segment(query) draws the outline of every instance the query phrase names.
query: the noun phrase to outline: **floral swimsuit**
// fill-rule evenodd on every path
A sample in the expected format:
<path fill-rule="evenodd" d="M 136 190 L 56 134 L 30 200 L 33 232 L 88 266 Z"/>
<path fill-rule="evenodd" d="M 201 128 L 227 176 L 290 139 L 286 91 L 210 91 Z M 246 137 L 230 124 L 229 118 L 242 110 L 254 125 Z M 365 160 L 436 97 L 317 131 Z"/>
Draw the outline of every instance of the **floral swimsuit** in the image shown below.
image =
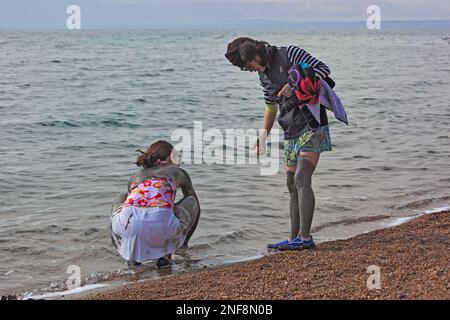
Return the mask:
<path fill-rule="evenodd" d="M 152 177 L 141 182 L 135 182 L 131 184 L 129 193 L 124 203 L 124 206 L 146 207 L 155 207 L 173 209 L 174 207 L 174 202 L 176 194 L 176 188 L 174 183 L 169 177 Z"/>

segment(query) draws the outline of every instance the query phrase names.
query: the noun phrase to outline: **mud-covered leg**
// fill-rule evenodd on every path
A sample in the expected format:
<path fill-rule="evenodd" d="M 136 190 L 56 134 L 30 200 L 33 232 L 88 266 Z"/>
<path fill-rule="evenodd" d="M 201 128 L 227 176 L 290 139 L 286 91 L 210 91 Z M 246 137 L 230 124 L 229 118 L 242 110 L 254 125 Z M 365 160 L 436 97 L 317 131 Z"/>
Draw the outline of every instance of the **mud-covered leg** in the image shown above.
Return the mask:
<path fill-rule="evenodd" d="M 113 201 L 111 208 L 111 219 L 108 228 L 110 232 L 111 239 L 113 246 L 117 249 L 120 242 L 120 237 L 119 237 L 113 233 L 112 228 L 112 217 L 116 214 L 121 212 L 123 205 L 124 202 L 127 196 L 127 193 L 119 193 Z"/>
<path fill-rule="evenodd" d="M 287 173 L 287 185 L 290 196 L 290 209 L 291 227 L 291 231 L 290 240 L 294 239 L 299 235 L 300 225 L 299 202 L 297 189 L 294 177 L 296 173 L 288 170 Z"/>
<path fill-rule="evenodd" d="M 199 219 L 200 215 L 200 208 L 199 204 L 197 200 L 194 196 L 189 196 L 184 198 L 177 203 L 175 205 L 174 209 L 174 213 L 180 221 L 181 223 L 188 231 L 183 245 L 186 246 L 188 243 L 198 224 Z"/>
<path fill-rule="evenodd" d="M 313 218 L 315 206 L 315 198 L 314 193 L 312 187 L 312 176 L 314 171 L 316 167 L 308 158 L 304 157 L 300 157 L 296 173 L 295 174 L 295 183 L 297 188 L 299 201 L 300 215 L 300 233 L 301 237 L 306 239 L 310 238 L 310 233 L 311 225 Z"/>
<path fill-rule="evenodd" d="M 127 195 L 127 193 L 119 193 L 113 201 L 111 209 L 111 215 L 113 215 L 121 211 L 122 210 L 122 206 L 126 199 Z"/>

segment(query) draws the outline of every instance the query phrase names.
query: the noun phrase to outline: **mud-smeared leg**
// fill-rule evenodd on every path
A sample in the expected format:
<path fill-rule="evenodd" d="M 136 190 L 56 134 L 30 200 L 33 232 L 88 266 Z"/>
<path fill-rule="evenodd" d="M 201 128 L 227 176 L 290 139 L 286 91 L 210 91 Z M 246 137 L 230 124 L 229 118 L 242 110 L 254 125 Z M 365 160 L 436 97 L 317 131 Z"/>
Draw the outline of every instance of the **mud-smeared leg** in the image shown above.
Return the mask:
<path fill-rule="evenodd" d="M 292 171 L 292 167 L 288 167 L 287 174 L 287 186 L 290 196 L 290 210 L 291 226 L 291 230 L 290 241 L 298 236 L 300 228 L 300 221 L 299 204 L 297 188 L 295 182 L 294 178 L 295 174 L 295 166 Z"/>
<path fill-rule="evenodd" d="M 200 215 L 200 209 L 199 204 L 196 198 L 192 196 L 189 196 L 176 203 L 174 209 L 174 213 L 183 225 L 188 231 L 183 245 L 186 247 L 190 239 L 198 224 L 199 219 Z"/>
<path fill-rule="evenodd" d="M 312 187 L 312 176 L 314 171 L 316 167 L 317 162 L 311 157 L 301 155 L 298 162 L 297 170 L 295 174 L 295 184 L 297 188 L 299 200 L 300 216 L 300 234 L 303 239 L 310 239 L 310 231 L 314 213 L 315 205 L 315 198 L 314 193 Z"/>
<path fill-rule="evenodd" d="M 127 193 L 119 193 L 113 201 L 111 209 L 111 214 L 113 215 L 121 211 L 122 210 L 122 206 L 126 199 L 127 195 Z"/>
<path fill-rule="evenodd" d="M 122 210 L 123 204 L 127 196 L 127 193 L 121 193 L 117 195 L 112 204 L 111 211 L 111 218 L 116 214 L 120 213 Z M 113 233 L 112 228 L 112 218 L 108 226 L 109 232 L 110 230 L 111 239 L 113 246 L 117 249 L 120 244 L 120 237 L 119 237 Z"/>

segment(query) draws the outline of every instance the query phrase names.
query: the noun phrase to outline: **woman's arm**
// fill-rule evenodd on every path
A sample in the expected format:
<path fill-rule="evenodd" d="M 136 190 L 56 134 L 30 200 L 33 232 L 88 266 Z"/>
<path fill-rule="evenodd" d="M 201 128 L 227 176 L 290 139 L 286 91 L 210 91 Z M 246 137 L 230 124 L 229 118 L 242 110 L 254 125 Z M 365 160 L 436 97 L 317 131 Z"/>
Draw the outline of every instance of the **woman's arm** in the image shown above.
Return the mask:
<path fill-rule="evenodd" d="M 269 79 L 260 74 L 260 84 L 262 87 L 264 95 L 265 106 L 264 109 L 264 117 L 262 129 L 258 137 L 256 142 L 253 147 L 257 155 L 265 154 L 266 139 L 270 132 L 273 126 L 275 121 L 278 108 L 278 100 L 277 93 L 273 91 L 273 86 Z"/>
<path fill-rule="evenodd" d="M 178 178 L 178 184 L 182 191 L 183 195 L 183 197 L 194 196 L 197 200 L 198 202 L 197 196 L 196 194 L 189 175 L 185 170 L 181 168 L 177 168 L 179 171 Z"/>
<path fill-rule="evenodd" d="M 277 111 L 277 107 L 276 105 L 272 107 L 272 109 L 268 108 L 267 104 L 266 107 L 264 114 L 264 117 L 262 129 L 253 148 L 255 151 L 257 155 L 264 154 L 265 152 L 266 139 L 270 132 L 274 124 L 276 117 Z"/>
<path fill-rule="evenodd" d="M 276 108 L 275 111 L 266 109 L 264 112 L 264 116 L 262 129 L 266 130 L 267 131 L 267 135 L 269 135 L 272 128 L 274 124 L 276 117 L 277 112 Z"/>
<path fill-rule="evenodd" d="M 131 186 L 131 184 L 134 182 L 135 178 L 135 174 L 133 174 L 130 178 L 127 185 L 127 190 L 129 193 Z"/>

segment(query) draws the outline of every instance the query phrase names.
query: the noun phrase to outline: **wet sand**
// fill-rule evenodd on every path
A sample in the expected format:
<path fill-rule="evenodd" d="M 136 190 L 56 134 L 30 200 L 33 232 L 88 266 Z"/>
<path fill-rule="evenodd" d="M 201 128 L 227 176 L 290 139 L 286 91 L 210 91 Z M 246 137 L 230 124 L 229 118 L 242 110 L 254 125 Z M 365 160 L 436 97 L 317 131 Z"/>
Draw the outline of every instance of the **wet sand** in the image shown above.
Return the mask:
<path fill-rule="evenodd" d="M 344 240 L 340 240 L 319 244 L 316 250 L 281 252 L 256 260 L 158 279 L 145 281 L 82 296 L 81 299 L 450 299 L 450 211 L 422 216 L 399 226 L 375 231 Z M 368 289 L 367 281 L 370 276 L 367 269 L 374 264 L 380 268 L 381 289 Z"/>

